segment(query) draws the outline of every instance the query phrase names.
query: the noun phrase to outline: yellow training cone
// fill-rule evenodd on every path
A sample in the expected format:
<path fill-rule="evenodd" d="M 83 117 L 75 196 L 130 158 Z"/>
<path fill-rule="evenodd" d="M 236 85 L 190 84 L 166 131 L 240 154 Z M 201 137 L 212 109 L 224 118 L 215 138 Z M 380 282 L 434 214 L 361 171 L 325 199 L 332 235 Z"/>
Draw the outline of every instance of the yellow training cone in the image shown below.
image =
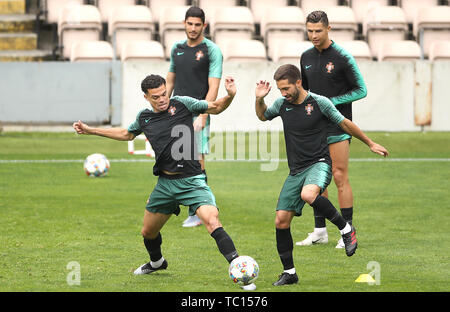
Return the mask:
<path fill-rule="evenodd" d="M 361 274 L 355 281 L 355 282 L 362 283 L 375 283 L 375 281 L 373 277 L 369 274 Z"/>

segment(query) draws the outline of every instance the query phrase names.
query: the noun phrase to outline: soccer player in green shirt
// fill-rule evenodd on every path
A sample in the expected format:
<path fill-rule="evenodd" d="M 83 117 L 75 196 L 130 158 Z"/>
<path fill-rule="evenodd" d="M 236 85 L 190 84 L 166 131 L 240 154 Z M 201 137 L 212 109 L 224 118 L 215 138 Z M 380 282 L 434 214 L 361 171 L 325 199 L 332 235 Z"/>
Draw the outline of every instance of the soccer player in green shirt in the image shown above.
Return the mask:
<path fill-rule="evenodd" d="M 348 223 L 344 219 L 329 200 L 321 195 L 331 181 L 331 161 L 327 139 L 328 121 L 338 125 L 347 133 L 357 138 L 369 146 L 371 151 L 384 157 L 388 155 L 388 151 L 382 146 L 374 142 L 364 134 L 359 127 L 340 113 L 328 98 L 307 91 L 303 88 L 300 70 L 295 65 L 287 64 L 278 68 L 274 75 L 274 79 L 282 96 L 267 108 L 263 98 L 269 93 L 271 88 L 268 82 L 264 81 L 257 83 L 255 94 L 256 98 L 255 107 L 257 117 L 262 121 L 271 120 L 278 116 L 282 117 L 285 138 L 289 172 L 279 196 L 275 219 L 277 248 L 284 271 L 273 285 L 277 286 L 298 283 L 298 277 L 295 270 L 293 258 L 293 242 L 290 230 L 290 225 L 294 216 L 300 216 L 305 202 L 312 206 L 315 214 L 323 216 L 335 225 L 340 231 L 344 243 L 347 256 L 351 256 L 355 253 L 357 246 L 357 241 L 354 227 Z"/>

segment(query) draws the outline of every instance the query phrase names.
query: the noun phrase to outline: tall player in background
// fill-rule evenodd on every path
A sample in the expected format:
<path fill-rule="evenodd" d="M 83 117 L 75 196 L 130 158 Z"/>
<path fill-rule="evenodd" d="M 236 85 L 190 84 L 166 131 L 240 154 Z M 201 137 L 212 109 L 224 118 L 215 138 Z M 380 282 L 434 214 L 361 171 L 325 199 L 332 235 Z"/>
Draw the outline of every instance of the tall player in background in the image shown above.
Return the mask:
<path fill-rule="evenodd" d="M 302 79 L 302 84 L 304 89 L 329 98 L 341 114 L 348 119 L 352 121 L 352 102 L 364 98 L 367 94 L 366 86 L 358 67 L 352 55 L 330 39 L 329 32 L 331 28 L 326 13 L 322 11 L 314 11 L 307 16 L 306 25 L 309 40 L 313 43 L 313 47 L 302 54 L 300 64 Z M 353 220 L 353 195 L 348 175 L 349 151 L 351 136 L 343 131 L 339 126 L 330 123 L 328 129 L 328 141 L 332 165 L 332 175 L 338 191 L 338 200 L 342 216 L 351 225 Z M 328 243 L 328 237 L 325 220 L 322 215 L 315 215 L 315 229 L 305 240 L 295 243 L 301 246 L 311 245 L 315 243 Z M 336 248 L 345 248 L 341 237 Z M 328 196 L 328 192 L 324 192 L 324 196 Z"/>
<path fill-rule="evenodd" d="M 223 56 L 218 46 L 210 40 L 204 37 L 204 31 L 206 27 L 204 11 L 200 8 L 196 7 L 191 7 L 186 11 L 184 23 L 187 39 L 174 44 L 171 51 L 170 65 L 169 72 L 166 79 L 168 96 L 172 95 L 189 96 L 201 100 L 213 101 L 217 98 L 222 72 Z M 204 114 L 195 115 L 193 123 L 198 145 L 198 151 L 200 164 L 207 181 L 207 177 L 205 167 L 205 155 L 209 153 L 210 121 L 210 117 L 208 113 Z M 183 227 L 190 227 L 197 226 L 202 224 L 201 220 L 195 215 L 188 217 L 183 223 Z"/>

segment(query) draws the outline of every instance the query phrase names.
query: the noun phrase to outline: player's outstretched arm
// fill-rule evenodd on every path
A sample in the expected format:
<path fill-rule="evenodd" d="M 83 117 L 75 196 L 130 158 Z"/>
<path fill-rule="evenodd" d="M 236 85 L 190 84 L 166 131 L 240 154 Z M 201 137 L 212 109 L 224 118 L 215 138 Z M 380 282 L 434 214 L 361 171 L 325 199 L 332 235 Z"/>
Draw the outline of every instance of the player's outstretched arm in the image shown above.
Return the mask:
<path fill-rule="evenodd" d="M 269 82 L 261 80 L 260 82 L 256 84 L 255 97 L 256 97 L 255 104 L 255 109 L 257 117 L 262 121 L 266 121 L 267 120 L 264 115 L 264 114 L 267 109 L 267 107 L 264 101 L 264 97 L 270 92 L 271 88 Z"/>
<path fill-rule="evenodd" d="M 225 110 L 230 105 L 233 100 L 236 93 L 236 88 L 233 77 L 227 76 L 225 79 L 225 88 L 227 92 L 227 95 L 217 100 L 212 102 L 208 102 L 208 108 L 205 112 L 205 113 L 212 114 L 219 114 Z"/>
<path fill-rule="evenodd" d="M 345 132 L 357 138 L 369 146 L 370 150 L 374 153 L 378 154 L 385 157 L 389 155 L 389 153 L 386 148 L 374 142 L 354 123 L 350 120 L 346 118 L 338 125 L 345 131 Z"/>
<path fill-rule="evenodd" d="M 128 141 L 133 140 L 135 136 L 126 129 L 122 128 L 99 128 L 91 127 L 84 123 L 80 121 L 73 123 L 73 127 L 78 134 L 102 136 L 116 140 L 124 141 Z"/>

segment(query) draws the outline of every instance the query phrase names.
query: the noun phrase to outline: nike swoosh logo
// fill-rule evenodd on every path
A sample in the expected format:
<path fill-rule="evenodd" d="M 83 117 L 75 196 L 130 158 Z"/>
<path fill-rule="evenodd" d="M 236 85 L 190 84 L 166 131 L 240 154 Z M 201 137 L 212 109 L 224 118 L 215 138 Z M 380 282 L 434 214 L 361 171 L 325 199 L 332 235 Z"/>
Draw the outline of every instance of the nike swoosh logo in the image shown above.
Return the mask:
<path fill-rule="evenodd" d="M 289 111 L 293 109 L 294 108 L 286 108 L 286 111 Z"/>
<path fill-rule="evenodd" d="M 147 124 L 150 120 L 151 119 L 145 119 L 145 121 Z"/>
<path fill-rule="evenodd" d="M 311 242 L 314 244 L 318 242 L 322 240 L 320 238 L 314 241 Z"/>
<path fill-rule="evenodd" d="M 306 64 L 305 69 L 309 69 L 312 65 L 307 65 Z"/>
<path fill-rule="evenodd" d="M 179 55 L 183 55 L 185 53 L 183 52 L 177 52 L 178 57 Z"/>

